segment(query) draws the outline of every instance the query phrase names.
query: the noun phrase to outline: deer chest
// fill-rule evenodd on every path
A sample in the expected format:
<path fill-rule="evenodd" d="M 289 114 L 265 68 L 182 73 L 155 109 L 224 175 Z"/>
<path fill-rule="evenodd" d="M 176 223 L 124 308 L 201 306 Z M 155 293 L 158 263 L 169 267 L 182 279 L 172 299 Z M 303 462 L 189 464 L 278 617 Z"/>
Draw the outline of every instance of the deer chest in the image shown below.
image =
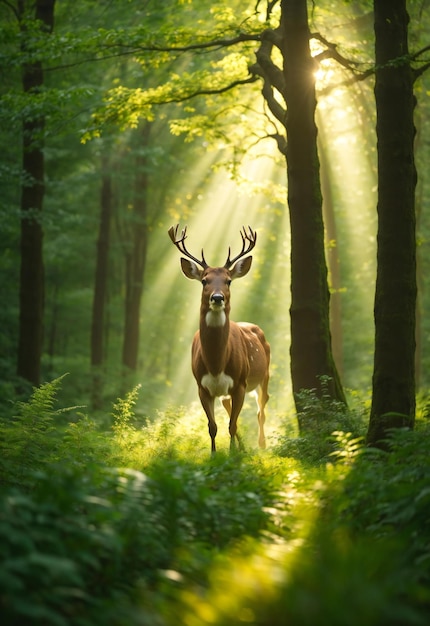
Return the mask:
<path fill-rule="evenodd" d="M 201 380 L 201 385 L 208 390 L 209 394 L 213 397 L 217 397 L 230 395 L 230 392 L 234 384 L 233 379 L 229 376 L 222 372 L 216 375 L 208 373 L 203 376 Z"/>

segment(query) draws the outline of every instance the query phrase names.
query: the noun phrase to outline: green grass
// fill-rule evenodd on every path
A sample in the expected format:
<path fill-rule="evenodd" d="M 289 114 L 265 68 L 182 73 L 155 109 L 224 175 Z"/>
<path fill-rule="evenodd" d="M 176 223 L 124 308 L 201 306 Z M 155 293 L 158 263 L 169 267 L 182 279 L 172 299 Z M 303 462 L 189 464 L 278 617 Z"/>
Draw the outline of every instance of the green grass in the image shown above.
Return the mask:
<path fill-rule="evenodd" d="M 430 604 L 430 426 L 423 417 L 414 433 L 399 431 L 392 434 L 389 453 L 364 450 L 359 438 L 364 424 L 362 408 L 342 412 L 338 406 L 309 397 L 309 414 L 317 425 L 301 439 L 291 429 L 291 416 L 281 420 L 272 447 L 262 453 L 254 448 L 255 430 L 243 426 L 247 452 L 228 454 L 227 428 L 220 428 L 219 453 L 211 457 L 206 423 L 198 406 L 171 409 L 142 422 L 135 415 L 138 387 L 117 402 L 103 422 L 113 424 L 108 430 L 77 409 L 67 412 L 54 408 L 59 379 L 34 391 L 30 401 L 15 405 L 15 418 L 0 420 L 0 612 L 6 624 L 142 626 L 272 624 L 360 626 L 427 623 Z"/>

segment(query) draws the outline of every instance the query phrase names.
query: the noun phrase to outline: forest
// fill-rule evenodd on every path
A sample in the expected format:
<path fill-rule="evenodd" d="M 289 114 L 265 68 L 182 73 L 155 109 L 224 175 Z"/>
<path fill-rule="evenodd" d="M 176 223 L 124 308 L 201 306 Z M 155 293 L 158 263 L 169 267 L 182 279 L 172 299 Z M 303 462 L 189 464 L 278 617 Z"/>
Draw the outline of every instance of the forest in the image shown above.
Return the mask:
<path fill-rule="evenodd" d="M 299 626 L 426 626 L 430 610 L 430 323 L 425 314 L 430 305 L 430 175 L 430 0 L 0 0 L 0 144 L 0 244 L 0 614 L 5 625 L 84 626 L 217 626 L 289 624 Z M 259 379 L 258 410 L 245 388 L 251 378 Z M 259 325 L 270 345 L 270 362 L 261 332 L 234 325 L 233 320 Z"/>

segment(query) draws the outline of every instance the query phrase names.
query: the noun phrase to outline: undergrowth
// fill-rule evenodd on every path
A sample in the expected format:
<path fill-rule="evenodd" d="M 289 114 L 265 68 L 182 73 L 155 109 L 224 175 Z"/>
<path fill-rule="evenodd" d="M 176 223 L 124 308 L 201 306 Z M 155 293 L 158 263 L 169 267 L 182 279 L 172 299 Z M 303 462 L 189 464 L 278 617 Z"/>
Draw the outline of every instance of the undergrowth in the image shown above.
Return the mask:
<path fill-rule="evenodd" d="M 317 427 L 302 440 L 287 434 L 279 434 L 277 446 L 263 453 L 250 449 L 245 453 L 228 454 L 226 434 L 218 453 L 211 458 L 206 424 L 192 407 L 168 410 L 143 423 L 135 415 L 138 387 L 116 402 L 112 410 L 112 427 L 106 431 L 77 407 L 70 411 L 57 410 L 55 401 L 60 379 L 36 389 L 27 403 L 17 403 L 14 420 L 0 420 L 0 612 L 5 624 L 61 626 L 105 624 L 135 626 L 270 624 L 348 625 L 424 624 L 430 608 L 430 428 L 424 420 L 417 432 L 394 431 L 389 440 L 390 452 L 366 451 L 361 442 L 363 414 L 308 396 L 309 415 L 317 416 Z"/>
<path fill-rule="evenodd" d="M 356 440 L 363 438 L 366 432 L 366 424 L 365 419 L 366 409 L 363 403 L 354 393 L 351 398 L 352 409 L 343 403 L 332 399 L 328 391 L 324 392 L 326 385 L 322 380 L 323 393 L 321 399 L 314 390 L 303 390 L 298 394 L 299 404 L 302 408 L 298 418 L 302 427 L 300 436 L 296 435 L 290 423 L 286 421 L 284 432 L 279 434 L 275 447 L 276 453 L 281 456 L 296 458 L 301 462 L 310 465 L 320 464 L 324 465 L 332 459 L 333 454 L 344 449 L 344 440 L 332 434 L 334 433 L 347 433 Z"/>

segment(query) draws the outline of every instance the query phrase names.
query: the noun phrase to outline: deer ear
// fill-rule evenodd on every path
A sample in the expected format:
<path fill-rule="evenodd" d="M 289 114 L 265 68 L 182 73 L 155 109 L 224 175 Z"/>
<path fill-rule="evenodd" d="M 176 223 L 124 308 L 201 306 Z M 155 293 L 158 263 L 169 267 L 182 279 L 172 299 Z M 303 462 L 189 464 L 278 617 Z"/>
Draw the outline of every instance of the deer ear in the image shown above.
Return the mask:
<path fill-rule="evenodd" d="M 252 261 L 252 255 L 238 260 L 230 272 L 231 276 L 232 281 L 237 278 L 245 276 L 249 271 L 251 267 Z"/>
<path fill-rule="evenodd" d="M 203 270 L 200 270 L 197 265 L 193 262 L 183 257 L 180 259 L 182 271 L 187 278 L 196 280 L 201 281 L 202 273 L 203 275 Z"/>

